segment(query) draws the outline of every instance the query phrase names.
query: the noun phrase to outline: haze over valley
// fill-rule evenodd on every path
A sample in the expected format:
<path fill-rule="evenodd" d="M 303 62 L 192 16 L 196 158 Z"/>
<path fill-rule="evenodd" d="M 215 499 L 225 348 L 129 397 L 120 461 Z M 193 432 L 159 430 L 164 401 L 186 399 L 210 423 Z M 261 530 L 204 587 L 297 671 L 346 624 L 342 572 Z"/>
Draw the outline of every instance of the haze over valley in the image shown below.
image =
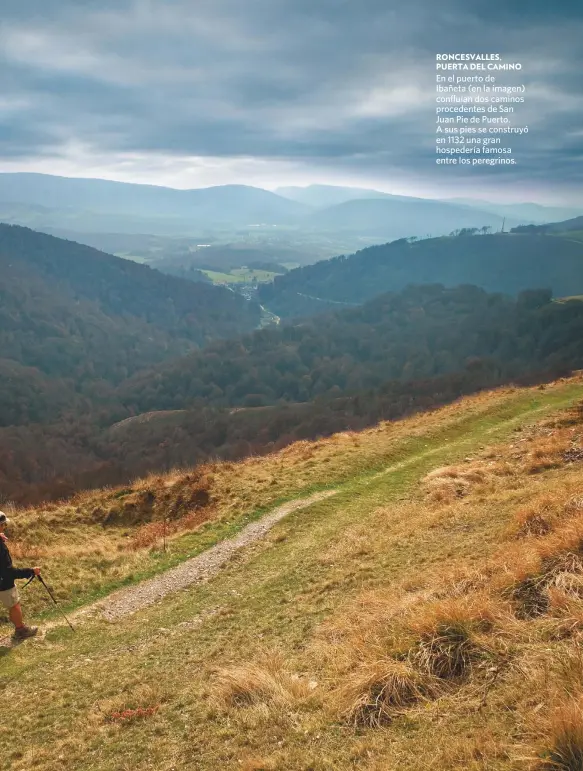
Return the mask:
<path fill-rule="evenodd" d="M 203 255 L 202 250 L 209 246 L 229 254 L 233 267 L 244 267 L 237 251 L 246 250 L 244 261 L 251 262 L 281 263 L 285 267 L 308 264 L 343 253 L 350 253 L 369 245 L 414 236 L 420 238 L 443 235 L 462 228 L 487 226 L 494 232 L 525 224 L 538 224 L 574 216 L 579 212 L 568 207 L 548 207 L 529 204 L 504 206 L 483 202 L 435 200 L 388 194 L 373 190 L 319 185 L 302 188 L 281 188 L 274 192 L 244 185 L 232 185 L 186 190 L 92 179 L 65 178 L 31 173 L 0 174 L 0 220 L 29 227 L 151 264 L 163 270 L 166 263 L 172 271 L 215 265 L 211 252 Z"/>

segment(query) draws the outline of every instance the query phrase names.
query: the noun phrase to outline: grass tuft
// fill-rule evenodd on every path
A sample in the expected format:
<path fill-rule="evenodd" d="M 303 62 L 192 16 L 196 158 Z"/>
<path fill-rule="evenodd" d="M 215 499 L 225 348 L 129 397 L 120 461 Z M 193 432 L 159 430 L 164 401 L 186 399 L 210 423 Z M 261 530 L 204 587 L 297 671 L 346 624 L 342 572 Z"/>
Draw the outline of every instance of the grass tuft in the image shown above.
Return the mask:
<path fill-rule="evenodd" d="M 468 677 L 474 664 L 493 654 L 478 638 L 477 633 L 492 631 L 495 619 L 495 611 L 487 597 L 477 597 L 449 600 L 430 604 L 419 609 L 417 615 L 409 625 L 411 629 L 419 634 L 419 641 L 410 653 L 410 660 L 421 671 L 441 680 L 449 681 L 462 680 Z"/>
<path fill-rule="evenodd" d="M 546 748 L 541 752 L 542 760 L 535 765 L 536 771 L 581 771 L 583 767 L 583 696 L 566 702 L 555 709 L 548 720 L 545 740 Z"/>
<path fill-rule="evenodd" d="M 226 708 L 251 706 L 259 704 L 266 704 L 290 707 L 304 700 L 312 693 L 315 683 L 290 672 L 285 668 L 282 657 L 276 653 L 267 653 L 259 663 L 248 663 L 219 669 L 215 674 L 215 686 L 214 690 L 215 700 L 218 705 Z"/>
<path fill-rule="evenodd" d="M 335 698 L 341 718 L 358 727 L 378 727 L 390 723 L 393 719 L 418 702 L 437 696 L 439 692 L 439 685 L 433 678 L 418 672 L 409 662 L 401 662 L 390 659 L 382 659 L 359 666 L 356 671 L 348 675 L 345 682 L 336 694 Z"/>

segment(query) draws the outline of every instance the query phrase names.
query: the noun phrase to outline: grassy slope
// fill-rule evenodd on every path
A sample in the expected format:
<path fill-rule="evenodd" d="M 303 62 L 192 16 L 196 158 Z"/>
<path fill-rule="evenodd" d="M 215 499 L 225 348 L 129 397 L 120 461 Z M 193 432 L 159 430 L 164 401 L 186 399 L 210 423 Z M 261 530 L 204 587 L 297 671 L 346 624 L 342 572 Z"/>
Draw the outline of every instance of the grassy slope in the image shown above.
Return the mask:
<path fill-rule="evenodd" d="M 90 497 L 52 511 L 55 530 L 59 519 L 69 515 L 71 524 L 61 532 L 58 559 L 46 554 L 42 564 L 72 592 L 83 578 L 89 592 L 123 575 L 125 560 L 146 573 L 158 569 L 163 561 L 180 559 L 231 532 L 269 506 L 322 487 L 341 487 L 338 495 L 289 516 L 269 536 L 210 583 L 179 594 L 114 626 L 96 622 L 81 628 L 75 636 L 62 628 L 49 632 L 45 640 L 21 646 L 2 659 L 0 675 L 5 694 L 19 716 L 20 747 L 13 746 L 11 724 L 0 726 L 0 750 L 13 769 L 171 769 L 175 768 L 340 769 L 512 768 L 528 737 L 521 714 L 499 707 L 514 681 L 503 679 L 484 708 L 480 680 L 396 718 L 388 728 L 356 728 L 335 709 L 337 687 L 350 679 L 359 658 L 379 659 L 373 643 L 401 601 L 448 578 L 455 565 L 470 567 L 490 558 L 505 540 L 516 510 L 539 491 L 565 489 L 578 467 L 570 466 L 529 459 L 531 474 L 495 473 L 487 466 L 511 450 L 480 450 L 511 435 L 513 431 L 582 397 L 583 383 L 578 379 L 540 390 L 504 390 L 474 397 L 434 413 L 357 434 L 346 434 L 316 443 L 299 443 L 271 457 L 213 467 L 212 489 L 218 500 L 212 521 L 201 531 L 175 537 L 167 557 L 121 550 L 114 568 L 108 563 L 107 550 L 124 536 L 101 526 L 102 565 L 87 564 L 76 579 L 74 565 L 95 535 L 83 512 L 94 505 Z M 443 486 L 418 484 L 430 470 L 461 461 L 471 455 L 487 469 L 472 494 L 459 496 L 460 481 L 446 475 Z M 157 714 L 126 724 L 111 723 L 107 716 L 121 707 L 145 707 L 160 704 Z M 45 515 L 31 511 L 21 514 L 36 534 Z M 459 738 L 436 746 L 436 734 Z M 135 487 L 160 484 L 151 478 Z"/>

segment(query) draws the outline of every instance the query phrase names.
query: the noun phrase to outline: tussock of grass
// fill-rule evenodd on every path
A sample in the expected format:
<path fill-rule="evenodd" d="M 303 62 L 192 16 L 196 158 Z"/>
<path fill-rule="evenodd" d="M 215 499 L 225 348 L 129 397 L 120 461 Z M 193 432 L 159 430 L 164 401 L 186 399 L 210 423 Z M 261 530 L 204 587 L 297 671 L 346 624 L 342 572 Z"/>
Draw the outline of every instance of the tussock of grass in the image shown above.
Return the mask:
<path fill-rule="evenodd" d="M 532 501 L 525 507 L 518 510 L 515 514 L 511 529 L 510 535 L 518 538 L 522 538 L 530 536 L 542 536 L 550 533 L 559 512 L 556 497 L 545 494 Z"/>
<path fill-rule="evenodd" d="M 386 724 L 419 702 L 434 699 L 452 686 L 462 684 L 478 665 L 492 662 L 496 654 L 486 638 L 505 610 L 483 595 L 438 601 L 426 599 L 426 593 L 415 594 L 410 603 L 398 604 L 369 592 L 361 601 L 359 619 L 344 618 L 340 628 L 344 636 L 338 636 L 339 629 L 327 624 L 324 634 L 327 642 L 318 649 L 335 662 L 338 686 L 331 698 L 341 719 L 355 725 L 372 727 Z"/>
<path fill-rule="evenodd" d="M 267 704 L 282 707 L 291 707 L 305 700 L 312 692 L 317 684 L 288 671 L 281 656 L 276 653 L 265 654 L 259 663 L 249 663 L 222 668 L 215 673 L 214 696 L 216 703 L 223 707 L 247 707 L 259 704 Z"/>
<path fill-rule="evenodd" d="M 484 459 L 479 461 L 469 462 L 465 465 L 455 465 L 436 469 L 426 475 L 422 481 L 422 486 L 426 496 L 431 501 L 438 504 L 447 504 L 476 492 L 482 492 L 500 484 L 499 479 L 512 476 L 514 472 L 512 466 L 507 462 L 497 462 Z"/>
<path fill-rule="evenodd" d="M 583 578 L 583 522 L 570 521 L 546 538 L 540 540 L 523 551 L 514 551 L 507 558 L 508 562 L 505 576 L 501 578 L 502 590 L 502 594 L 510 599 L 514 605 L 516 616 L 521 619 L 532 619 L 547 613 L 550 605 L 549 590 L 554 589 L 566 594 L 581 596 L 581 586 Z"/>
<path fill-rule="evenodd" d="M 419 672 L 410 663 L 398 661 L 388 658 L 366 663 L 347 676 L 342 686 L 333 697 L 338 713 L 342 719 L 359 727 L 378 727 L 390 723 L 393 719 L 418 702 L 436 697 L 440 691 L 438 681 Z"/>
<path fill-rule="evenodd" d="M 408 627 L 419 636 L 418 643 L 410 654 L 410 659 L 419 670 L 441 680 L 451 681 L 464 679 L 469 676 L 474 665 L 492 656 L 492 652 L 478 639 L 477 632 L 491 632 L 496 614 L 488 598 L 480 598 L 476 596 L 466 600 L 459 599 L 440 602 L 419 608 Z"/>
<path fill-rule="evenodd" d="M 553 710 L 547 722 L 544 747 L 541 751 L 542 759 L 534 764 L 535 771 L 581 771 L 583 767 L 583 695 L 577 699 L 570 700 Z"/>
<path fill-rule="evenodd" d="M 534 661 L 530 672 L 529 685 L 539 698 L 543 695 L 547 697 L 548 703 L 544 710 L 535 710 L 528 723 L 536 751 L 530 768 L 534 771 L 579 771 L 583 766 L 583 656 L 578 644 L 572 644 L 568 647 L 559 649 L 551 661 Z"/>

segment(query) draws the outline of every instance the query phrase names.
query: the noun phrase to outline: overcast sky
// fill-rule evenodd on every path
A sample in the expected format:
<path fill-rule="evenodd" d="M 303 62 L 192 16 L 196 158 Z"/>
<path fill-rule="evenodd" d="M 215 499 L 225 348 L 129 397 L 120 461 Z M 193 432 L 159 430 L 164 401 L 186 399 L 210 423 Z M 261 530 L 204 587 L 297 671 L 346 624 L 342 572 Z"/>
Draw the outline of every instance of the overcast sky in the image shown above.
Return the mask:
<path fill-rule="evenodd" d="M 2 0 L 0 27 L 0 171 L 34 171 L 188 187 L 241 182 L 272 188 L 279 185 L 319 183 L 364 185 L 395 193 L 445 197 L 454 195 L 583 204 L 583 0 L 297 0 Z M 435 166 L 435 53 L 463 52 L 500 52 L 506 61 L 520 61 L 524 67 L 519 79 L 507 77 L 504 82 L 523 82 L 529 90 L 515 125 L 529 125 L 529 136 L 515 141 L 517 166 L 503 169 L 449 168 Z"/>

